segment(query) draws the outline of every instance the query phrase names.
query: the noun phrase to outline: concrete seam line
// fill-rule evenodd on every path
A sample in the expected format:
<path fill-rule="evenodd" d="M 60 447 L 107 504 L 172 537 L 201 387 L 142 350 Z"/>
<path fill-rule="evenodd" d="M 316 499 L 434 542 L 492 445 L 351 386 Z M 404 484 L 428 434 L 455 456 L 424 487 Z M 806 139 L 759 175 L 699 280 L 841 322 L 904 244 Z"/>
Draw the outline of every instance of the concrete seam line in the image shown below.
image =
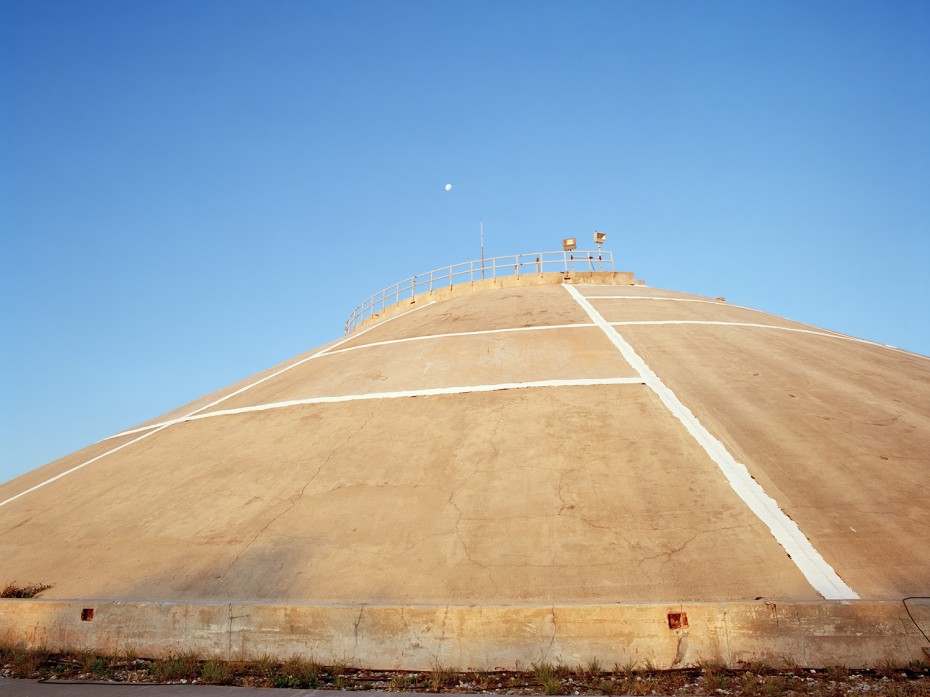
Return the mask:
<path fill-rule="evenodd" d="M 586 298 L 570 285 L 564 285 L 566 289 L 604 332 L 628 362 L 641 376 L 645 384 L 651 388 L 671 413 L 684 425 L 686 429 L 717 465 L 735 492 L 767 527 L 811 585 L 827 600 L 854 599 L 860 598 L 840 577 L 813 546 L 794 521 L 783 512 L 776 501 L 768 495 L 750 474 L 745 465 L 736 461 L 722 442 L 713 436 L 694 415 L 661 380 L 611 324 L 607 322 Z"/>
<path fill-rule="evenodd" d="M 333 355 L 363 349 L 388 345 L 420 341 L 454 337 L 486 335 L 491 334 L 529 331 L 586 328 L 593 328 L 597 326 L 592 323 L 579 323 L 581 324 L 546 325 L 527 327 L 515 327 L 465 332 L 455 332 L 444 334 L 435 334 L 381 341 L 342 349 L 329 350 L 326 355 Z"/>
<path fill-rule="evenodd" d="M 305 405 L 338 403 L 367 400 L 463 394 L 481 392 L 550 387 L 568 387 L 637 384 L 642 385 L 646 382 L 640 377 L 594 378 L 562 379 L 434 388 L 388 392 L 304 398 L 187 415 L 161 423 L 125 432 L 116 435 L 129 435 L 142 431 L 207 418 L 262 411 Z"/>

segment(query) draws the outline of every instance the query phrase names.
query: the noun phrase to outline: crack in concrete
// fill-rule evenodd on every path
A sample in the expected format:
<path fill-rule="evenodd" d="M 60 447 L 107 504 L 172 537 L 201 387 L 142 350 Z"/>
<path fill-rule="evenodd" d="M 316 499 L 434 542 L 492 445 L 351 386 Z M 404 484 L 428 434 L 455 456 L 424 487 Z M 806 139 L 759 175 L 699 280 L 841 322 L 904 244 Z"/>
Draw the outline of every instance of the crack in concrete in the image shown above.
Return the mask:
<path fill-rule="evenodd" d="M 228 573 L 238 562 L 241 557 L 269 527 L 286 514 L 292 510 L 303 497 L 306 490 L 331 460 L 335 453 L 343 448 L 365 428 L 383 404 L 384 400 L 378 400 L 365 420 L 356 430 L 348 435 L 343 443 L 333 448 L 311 477 L 305 482 L 298 493 L 288 499 L 289 505 L 268 521 L 238 553 L 218 579 L 223 580 Z"/>
<path fill-rule="evenodd" d="M 724 531 L 728 530 L 752 528 L 756 526 L 750 524 L 742 524 L 697 531 L 676 548 L 647 557 L 643 557 L 637 564 L 637 567 L 649 561 L 655 560 L 661 557 L 666 557 L 667 562 L 672 556 L 681 552 L 699 537 L 705 535 Z"/>
<path fill-rule="evenodd" d="M 354 623 L 354 641 L 352 657 L 354 659 L 358 652 L 357 652 L 359 640 L 359 626 L 361 622 L 363 613 L 365 608 L 361 606 L 357 617 Z"/>
<path fill-rule="evenodd" d="M 543 661 L 547 658 L 553 647 L 558 631 L 556 619 L 556 610 L 554 604 L 550 608 L 550 614 L 552 625 L 552 634 L 549 643 L 543 656 Z"/>

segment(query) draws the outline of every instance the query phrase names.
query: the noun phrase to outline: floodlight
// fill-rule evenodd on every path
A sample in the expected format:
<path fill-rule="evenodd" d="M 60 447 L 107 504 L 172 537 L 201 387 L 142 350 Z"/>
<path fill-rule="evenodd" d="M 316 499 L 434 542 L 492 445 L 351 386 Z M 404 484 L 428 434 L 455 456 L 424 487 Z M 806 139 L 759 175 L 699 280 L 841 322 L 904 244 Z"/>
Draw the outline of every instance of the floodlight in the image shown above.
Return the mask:
<path fill-rule="evenodd" d="M 571 251 L 575 249 L 577 245 L 576 242 L 576 238 L 565 238 L 562 243 L 563 245 L 563 251 Z"/>
<path fill-rule="evenodd" d="M 605 242 L 606 238 L 606 234 L 598 231 L 594 231 L 594 241 L 599 247 Z"/>

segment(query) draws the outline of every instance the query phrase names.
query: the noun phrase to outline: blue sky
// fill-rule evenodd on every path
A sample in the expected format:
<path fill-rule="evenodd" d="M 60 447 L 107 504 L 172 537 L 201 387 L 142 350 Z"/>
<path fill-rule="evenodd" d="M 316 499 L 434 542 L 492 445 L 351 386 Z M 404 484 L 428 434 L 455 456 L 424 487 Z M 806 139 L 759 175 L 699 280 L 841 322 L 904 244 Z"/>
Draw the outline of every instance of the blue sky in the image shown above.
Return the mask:
<path fill-rule="evenodd" d="M 716 296 L 823 327 L 930 355 L 930 2 L 916 1 L 643 2 L 255 0 L 0 0 L 0 482 L 341 335 L 345 316 L 366 296 L 408 275 L 479 256 L 479 219 L 484 219 L 487 255 L 558 249 L 562 237 L 604 230 L 619 267 L 656 286 Z"/>

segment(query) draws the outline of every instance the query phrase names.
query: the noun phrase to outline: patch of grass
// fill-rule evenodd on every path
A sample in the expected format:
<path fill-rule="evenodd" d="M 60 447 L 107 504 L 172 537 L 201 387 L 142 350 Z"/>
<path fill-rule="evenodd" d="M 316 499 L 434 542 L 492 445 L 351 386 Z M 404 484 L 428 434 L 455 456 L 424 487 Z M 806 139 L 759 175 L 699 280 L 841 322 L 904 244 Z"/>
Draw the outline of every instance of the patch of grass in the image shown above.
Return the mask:
<path fill-rule="evenodd" d="M 46 663 L 50 656 L 50 652 L 46 647 L 24 648 L 11 645 L 5 650 L 3 661 L 10 673 L 10 677 L 23 678 L 37 677 L 40 670 Z"/>
<path fill-rule="evenodd" d="M 277 660 L 266 653 L 249 663 L 250 669 L 256 675 L 269 680 L 276 672 L 278 665 Z"/>
<path fill-rule="evenodd" d="M 432 692 L 440 692 L 443 688 L 448 687 L 453 675 L 453 671 L 443 666 L 438 662 L 434 662 L 429 677 L 429 687 Z"/>
<path fill-rule="evenodd" d="M 775 671 L 773 667 L 764 661 L 752 661 L 747 666 L 747 670 L 760 675 L 766 675 L 773 674 Z"/>
<path fill-rule="evenodd" d="M 147 667 L 147 671 L 152 678 L 157 681 L 170 682 L 178 681 L 183 679 L 192 680 L 200 676 L 199 658 L 196 653 L 189 652 L 170 654 L 156 659 Z"/>
<path fill-rule="evenodd" d="M 599 660 L 595 657 L 590 659 L 580 672 L 590 676 L 600 676 L 603 672 L 603 668 Z"/>
<path fill-rule="evenodd" d="M 723 672 L 709 672 L 703 674 L 700 680 L 701 683 L 707 692 L 714 692 L 718 690 L 724 690 L 728 688 L 730 684 L 729 677 Z"/>
<path fill-rule="evenodd" d="M 903 668 L 892 660 L 890 659 L 885 659 L 876 669 L 876 674 L 881 677 L 898 680 L 902 678 Z"/>
<path fill-rule="evenodd" d="M 389 689 L 395 691 L 405 691 L 413 688 L 416 684 L 416 677 L 408 673 L 396 673 L 391 676 L 389 685 Z"/>
<path fill-rule="evenodd" d="M 554 675 L 551 675 L 541 680 L 541 684 L 544 694 L 549 695 L 562 695 L 568 693 L 562 683 L 561 679 Z"/>
<path fill-rule="evenodd" d="M 847 679 L 849 675 L 849 671 L 847 667 L 842 665 L 836 665 L 832 666 L 828 666 L 826 669 L 827 674 L 830 679 L 834 681 L 842 681 Z"/>
<path fill-rule="evenodd" d="M 636 673 L 638 665 L 636 661 L 629 661 L 624 664 L 614 663 L 613 668 L 613 672 L 616 674 L 621 674 L 628 679 L 630 679 L 634 677 Z"/>
<path fill-rule="evenodd" d="M 51 584 L 45 584 L 41 583 L 35 584 L 18 585 L 14 580 L 0 590 L 0 598 L 31 598 L 35 597 L 42 592 L 51 588 Z"/>
<path fill-rule="evenodd" d="M 202 666 L 200 672 L 200 679 L 204 682 L 217 685 L 228 684 L 232 682 L 233 672 L 229 664 L 223 661 L 212 659 L 205 662 Z"/>
<path fill-rule="evenodd" d="M 298 654 L 294 654 L 269 678 L 273 687 L 281 687 L 303 689 L 315 689 L 319 684 L 319 677 L 324 667 L 312 658 L 306 659 Z"/>

